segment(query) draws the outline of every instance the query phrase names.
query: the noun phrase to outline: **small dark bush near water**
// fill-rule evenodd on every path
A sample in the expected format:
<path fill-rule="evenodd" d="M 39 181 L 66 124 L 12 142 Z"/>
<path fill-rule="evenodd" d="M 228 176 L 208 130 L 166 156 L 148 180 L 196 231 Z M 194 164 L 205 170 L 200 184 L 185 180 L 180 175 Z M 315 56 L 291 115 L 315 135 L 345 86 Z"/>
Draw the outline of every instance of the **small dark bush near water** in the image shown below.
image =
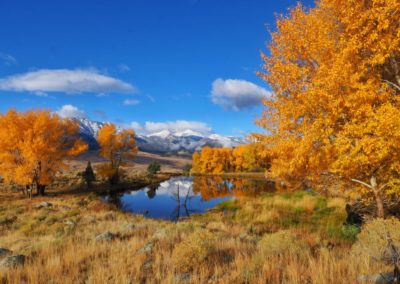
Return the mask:
<path fill-rule="evenodd" d="M 158 173 L 161 169 L 161 168 L 160 164 L 156 161 L 151 161 L 147 168 L 147 170 L 148 174 L 153 175 Z"/>

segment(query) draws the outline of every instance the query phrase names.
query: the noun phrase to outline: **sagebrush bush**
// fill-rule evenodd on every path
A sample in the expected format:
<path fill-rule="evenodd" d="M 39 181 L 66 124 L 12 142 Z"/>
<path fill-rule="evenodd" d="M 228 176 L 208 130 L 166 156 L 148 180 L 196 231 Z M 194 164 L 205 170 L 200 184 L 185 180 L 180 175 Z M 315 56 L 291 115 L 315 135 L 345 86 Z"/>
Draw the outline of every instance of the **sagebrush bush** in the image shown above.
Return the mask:
<path fill-rule="evenodd" d="M 278 232 L 264 235 L 258 244 L 259 248 L 259 252 L 263 258 L 270 258 L 278 256 L 292 256 L 298 258 L 303 258 L 308 255 L 309 251 L 309 246 L 305 242 L 298 239 L 294 234 L 287 230 L 283 230 Z"/>
<path fill-rule="evenodd" d="M 375 219 L 364 226 L 363 227 L 357 241 L 352 248 L 352 256 L 359 258 L 368 258 L 373 261 L 379 261 L 392 262 L 392 252 L 389 241 L 390 238 L 395 249 L 400 253 L 400 221 L 395 218 L 390 218 L 388 219 Z"/>
<path fill-rule="evenodd" d="M 215 240 L 213 234 L 206 230 L 200 230 L 196 231 L 190 235 L 175 247 L 172 254 L 172 258 L 174 266 L 177 270 L 184 272 L 191 271 L 195 267 L 203 263 L 212 252 L 215 248 Z"/>

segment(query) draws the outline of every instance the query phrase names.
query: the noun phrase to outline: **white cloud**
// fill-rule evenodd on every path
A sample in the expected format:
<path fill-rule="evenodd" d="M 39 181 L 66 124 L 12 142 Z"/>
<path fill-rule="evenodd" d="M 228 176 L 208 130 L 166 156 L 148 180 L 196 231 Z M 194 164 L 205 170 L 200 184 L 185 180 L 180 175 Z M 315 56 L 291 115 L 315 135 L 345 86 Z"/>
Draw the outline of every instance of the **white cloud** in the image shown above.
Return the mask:
<path fill-rule="evenodd" d="M 196 133 L 202 135 L 207 136 L 213 133 L 213 129 L 206 124 L 206 123 L 195 121 L 177 120 L 178 121 L 156 122 L 149 121 L 145 122 L 143 126 L 137 122 L 133 122 L 129 125 L 139 133 L 149 135 L 156 133 L 164 132 L 168 132 L 174 134 L 181 133 L 185 131 L 191 131 L 192 133 Z"/>
<path fill-rule="evenodd" d="M 143 129 L 139 122 L 133 121 L 135 122 L 131 122 L 130 126 L 129 124 L 130 128 L 132 128 L 137 132 L 141 132 Z"/>
<path fill-rule="evenodd" d="M 85 112 L 72 105 L 68 104 L 67 105 L 63 105 L 57 112 L 58 115 L 63 118 L 86 118 L 87 116 Z"/>
<path fill-rule="evenodd" d="M 2 61 L 4 65 L 12 65 L 17 64 L 17 60 L 12 55 L 4 53 L 0 53 L 0 61 Z"/>
<path fill-rule="evenodd" d="M 19 92 L 24 91 L 36 93 L 39 92 L 59 92 L 71 94 L 90 93 L 102 94 L 107 93 L 131 93 L 136 91 L 136 88 L 130 84 L 109 76 L 100 73 L 94 69 L 78 69 L 74 70 L 64 69 L 41 69 L 0 79 L 0 90 L 7 91 L 15 91 Z"/>
<path fill-rule="evenodd" d="M 140 103 L 138 100 L 132 99 L 126 99 L 125 101 L 124 99 L 123 105 L 128 106 L 132 106 L 136 105 Z"/>
<path fill-rule="evenodd" d="M 225 80 L 221 79 L 217 79 L 212 83 L 211 98 L 213 103 L 221 106 L 229 110 L 233 110 L 237 111 L 259 105 L 261 100 L 270 96 L 272 94 L 265 89 L 255 84 L 248 81 L 235 79 L 229 79 Z"/>

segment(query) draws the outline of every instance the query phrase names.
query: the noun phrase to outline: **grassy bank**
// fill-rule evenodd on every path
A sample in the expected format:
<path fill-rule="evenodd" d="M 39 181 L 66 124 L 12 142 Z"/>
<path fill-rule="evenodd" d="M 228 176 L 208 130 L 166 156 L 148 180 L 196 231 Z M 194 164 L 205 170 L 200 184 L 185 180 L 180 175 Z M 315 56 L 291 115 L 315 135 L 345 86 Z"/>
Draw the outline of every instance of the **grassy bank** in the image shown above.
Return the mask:
<path fill-rule="evenodd" d="M 14 268 L 0 270 L 0 283 L 266 283 L 354 283 L 360 274 L 391 270 L 378 263 L 370 264 L 367 260 L 351 257 L 350 248 L 358 231 L 352 226 L 342 226 L 346 216 L 342 199 L 326 199 L 317 195 L 301 192 L 288 194 L 266 194 L 257 198 L 242 197 L 226 202 L 204 215 L 199 215 L 177 223 L 147 219 L 118 211 L 113 207 L 100 202 L 98 196 L 93 193 L 79 195 L 75 193 L 58 195 L 30 200 L 23 199 L 18 195 L 0 194 L 0 246 L 27 256 L 25 265 Z M 44 201 L 49 202 L 51 206 L 36 208 L 37 204 Z M 105 232 L 111 233 L 96 237 Z"/>

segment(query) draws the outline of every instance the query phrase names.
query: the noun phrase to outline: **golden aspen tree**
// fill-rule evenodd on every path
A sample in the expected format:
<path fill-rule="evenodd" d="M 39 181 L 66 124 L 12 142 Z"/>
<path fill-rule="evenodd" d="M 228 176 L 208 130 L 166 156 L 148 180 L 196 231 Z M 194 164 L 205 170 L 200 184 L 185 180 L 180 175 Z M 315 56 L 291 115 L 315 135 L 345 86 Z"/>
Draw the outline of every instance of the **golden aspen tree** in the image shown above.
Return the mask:
<path fill-rule="evenodd" d="M 400 2 L 396 0 L 322 0 L 316 2 L 316 6 L 308 10 L 299 5 L 290 12 L 289 16 L 279 18 L 277 22 L 277 31 L 273 33 L 268 55 L 262 54 L 265 72 L 258 74 L 272 86 L 275 94 L 263 101 L 265 108 L 258 124 L 268 130 L 269 135 L 264 135 L 261 140 L 271 151 L 274 158 L 271 167 L 271 172 L 274 176 L 298 183 L 306 183 L 317 184 L 323 176 L 332 175 L 360 185 L 359 191 L 372 193 L 376 201 L 378 217 L 384 217 L 384 197 L 396 191 L 396 187 L 390 185 L 399 178 L 400 169 Z"/>
<path fill-rule="evenodd" d="M 29 111 L 22 113 L 13 110 L 9 110 L 6 114 L 0 115 L 0 174 L 6 181 L 35 188 L 40 195 L 44 195 L 46 185 L 52 182 L 56 174 L 60 171 L 67 168 L 65 161 L 68 158 L 82 153 L 87 150 L 87 145 L 79 139 L 79 127 L 74 121 L 67 119 L 62 119 L 56 114 L 46 111 Z"/>
<path fill-rule="evenodd" d="M 216 148 L 204 147 L 201 152 L 195 152 L 192 157 L 193 161 L 192 173 L 214 174 L 227 173 L 231 172 L 252 171 L 262 169 L 266 170 L 269 166 L 269 157 L 262 144 L 260 143 L 254 143 L 252 144 L 240 145 L 234 149 L 228 148 Z"/>
<path fill-rule="evenodd" d="M 197 151 L 193 153 L 192 158 L 192 167 L 191 172 L 194 173 L 201 173 L 201 155 Z"/>
<path fill-rule="evenodd" d="M 118 183 L 121 175 L 120 168 L 124 163 L 126 158 L 134 158 L 138 151 L 136 146 L 135 133 L 133 129 L 126 129 L 118 131 L 117 127 L 113 124 L 108 124 L 101 128 L 98 134 L 98 141 L 101 147 L 100 154 L 103 157 L 109 160 L 109 164 L 101 165 L 98 170 L 100 175 L 108 178 L 111 184 L 115 184 Z"/>

